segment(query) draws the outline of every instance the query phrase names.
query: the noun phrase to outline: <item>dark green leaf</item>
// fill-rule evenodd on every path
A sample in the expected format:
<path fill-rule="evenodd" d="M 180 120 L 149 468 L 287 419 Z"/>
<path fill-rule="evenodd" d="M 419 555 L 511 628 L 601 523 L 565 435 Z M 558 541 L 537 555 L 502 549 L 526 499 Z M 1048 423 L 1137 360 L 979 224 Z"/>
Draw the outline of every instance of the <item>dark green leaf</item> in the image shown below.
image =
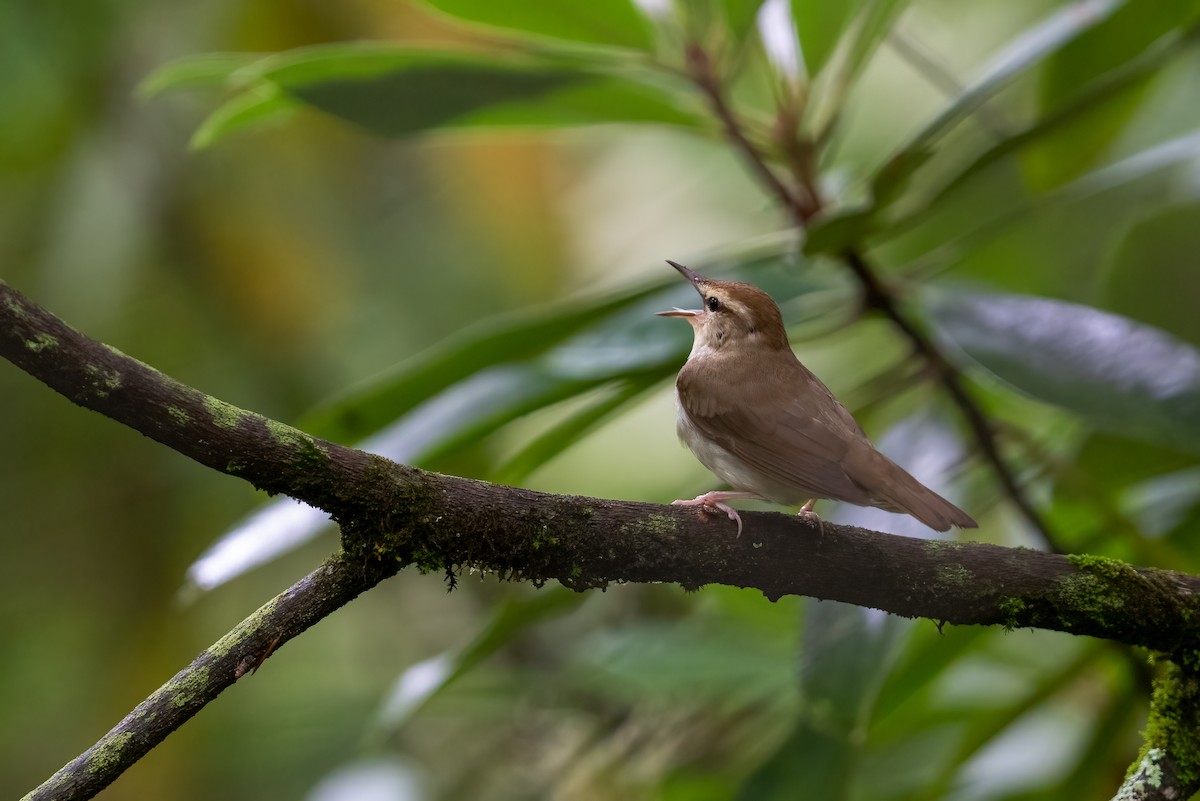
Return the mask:
<path fill-rule="evenodd" d="M 741 41 L 754 29 L 758 12 L 764 0 L 721 0 L 725 12 L 727 24 L 737 40 Z"/>
<path fill-rule="evenodd" d="M 1033 214 L 1048 211 L 1055 207 L 1081 203 L 1103 194 L 1122 190 L 1133 191 L 1141 182 L 1154 179 L 1165 170 L 1191 161 L 1200 156 L 1200 129 L 1152 146 L 1114 163 L 1106 165 L 1046 194 L 1017 205 L 1010 205 L 999 215 L 979 221 L 973 218 L 978 214 L 974 208 L 969 209 L 971 217 L 966 224 L 958 226 L 962 231 L 941 242 L 935 250 L 923 257 L 934 263 L 945 263 L 967 253 L 980 250 L 1019 223 L 1026 222 Z M 933 208 L 947 208 L 949 193 L 942 193 L 935 205 L 926 207 L 880 231 L 881 234 L 894 234 L 907 228 Z M 967 179 L 978 169 L 982 172 L 985 156 L 954 180 L 955 184 L 966 187 L 973 183 Z M 1136 271 L 1132 280 L 1138 280 Z"/>
<path fill-rule="evenodd" d="M 820 254 L 836 256 L 860 244 L 870 234 L 874 220 L 873 209 L 856 208 L 837 211 L 834 215 L 818 217 L 807 231 L 803 246 L 805 255 L 810 257 Z"/>
<path fill-rule="evenodd" d="M 1103 429 L 1194 451 L 1200 451 L 1200 352 L 1159 329 L 1086 306 L 1043 298 L 976 291 L 943 291 L 933 297 L 931 312 L 939 338 L 1003 381 L 1034 398 L 1066 408 Z"/>
<path fill-rule="evenodd" d="M 565 126 L 611 122 L 656 122 L 687 126 L 699 125 L 698 117 L 676 104 L 676 97 L 662 89 L 661 84 L 638 83 L 626 78 L 593 73 L 563 63 L 465 55 L 460 53 L 382 47 L 374 43 L 308 48 L 266 61 L 262 66 L 262 77 L 282 87 L 287 93 L 320 109 L 384 135 L 401 136 L 441 128 Z"/>
<path fill-rule="evenodd" d="M 791 0 L 791 10 L 809 80 L 816 78 L 838 45 L 855 15 L 862 0 L 840 0 L 834 3 L 823 0 Z"/>
<path fill-rule="evenodd" d="M 430 5 L 447 14 L 466 21 L 504 29 L 512 33 L 530 34 L 592 45 L 612 45 L 649 50 L 653 43 L 646 20 L 631 0 L 590 0 L 586 2 L 571 0 L 506 0 L 502 3 L 491 0 L 424 0 Z"/>

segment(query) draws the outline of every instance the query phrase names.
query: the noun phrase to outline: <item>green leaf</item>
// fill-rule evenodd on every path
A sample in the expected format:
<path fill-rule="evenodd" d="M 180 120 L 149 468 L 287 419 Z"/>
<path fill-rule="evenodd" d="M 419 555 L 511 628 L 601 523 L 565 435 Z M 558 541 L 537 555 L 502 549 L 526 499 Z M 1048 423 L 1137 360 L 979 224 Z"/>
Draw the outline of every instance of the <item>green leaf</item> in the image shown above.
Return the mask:
<path fill-rule="evenodd" d="M 910 641 L 903 657 L 889 673 L 880 691 L 872 716 L 874 726 L 884 725 L 900 732 L 908 730 L 910 717 L 905 712 L 909 705 L 925 705 L 932 684 L 955 663 L 974 650 L 980 650 L 980 641 L 991 630 L 977 627 L 947 627 L 945 631 L 939 631 L 931 624 L 921 624 Z M 944 547 L 950 549 L 955 545 L 948 541 Z M 888 720 L 895 714 L 897 721 Z"/>
<path fill-rule="evenodd" d="M 1181 31 L 1194 24 L 1200 5 L 1194 0 L 1166 0 L 1151 4 L 1135 4 L 1121 8 L 1106 21 L 1067 45 L 1049 59 L 1039 76 L 1038 103 L 1044 115 L 1052 115 L 1060 108 L 1080 98 L 1095 79 L 1136 60 L 1153 45 L 1163 50 L 1163 38 L 1174 31 L 1176 43 L 1184 37 Z M 1070 180 L 1093 166 L 1133 118 L 1148 85 L 1147 76 L 1102 104 L 1087 104 L 1075 119 L 1042 138 L 1024 153 L 1023 162 L 1027 179 L 1038 189 L 1045 190 Z"/>
<path fill-rule="evenodd" d="M 431 6 L 457 19 L 503 29 L 509 33 L 529 34 L 591 45 L 610 45 L 647 50 L 652 48 L 653 42 L 647 21 L 631 0 L 589 0 L 583 3 L 572 0 L 462 0 L 424 0 Z"/>
<path fill-rule="evenodd" d="M 489 657 L 513 642 L 528 629 L 575 611 L 590 596 L 560 587 L 540 589 L 524 597 L 510 598 L 503 601 L 468 644 L 456 651 L 447 652 L 413 666 L 401 676 L 379 713 L 373 736 L 377 739 L 389 736 L 403 726 L 432 700 Z"/>
<path fill-rule="evenodd" d="M 852 29 L 847 61 L 846 80 L 853 79 L 869 61 L 881 42 L 886 38 L 896 20 L 907 6 L 909 0 L 860 0 L 862 9 Z"/>
<path fill-rule="evenodd" d="M 182 87 L 203 86 L 229 86 L 233 75 L 243 68 L 261 59 L 263 55 L 250 53 L 210 53 L 178 59 L 157 68 L 138 85 L 136 92 L 141 99 L 150 99 L 165 91 Z"/>
<path fill-rule="evenodd" d="M 931 296 L 930 311 L 939 339 L 1004 382 L 1030 396 L 1073 412 L 1100 428 L 1195 452 L 1200 450 L 1200 351 L 1159 329 L 1083 305 L 1044 298 L 977 291 L 943 291 Z"/>
<path fill-rule="evenodd" d="M 1118 242 L 1107 270 L 1107 280 L 1103 292 L 1103 304 L 1112 310 L 1158 326 L 1195 345 L 1200 346 L 1200 316 L 1192 305 L 1178 302 L 1180 298 L 1200 298 L 1200 272 L 1197 268 L 1195 254 L 1200 252 L 1200 201 L 1169 206 L 1147 215 L 1132 224 Z"/>
<path fill-rule="evenodd" d="M 482 324 L 350 392 L 312 415 L 301 427 L 323 438 L 355 444 L 392 459 L 426 466 L 462 453 L 519 417 L 601 387 L 613 395 L 563 423 L 557 431 L 563 439 L 539 438 L 504 469 L 521 476 L 570 445 L 576 437 L 643 391 L 673 374 L 684 361 L 692 338 L 688 327 L 654 316 L 654 312 L 696 300 L 694 290 L 664 265 L 657 283 L 609 297 L 576 299 L 532 318 L 525 314 Z M 284 499 L 260 509 L 223 536 L 189 572 L 197 589 L 210 589 L 313 538 L 327 521 L 323 514 L 297 512 L 295 503 Z M 734 265 L 697 265 L 701 270 L 723 277 L 751 278 L 783 304 L 786 319 L 795 319 L 794 299 L 826 286 L 820 279 L 800 276 L 794 268 L 769 270 L 779 259 L 776 255 L 738 256 Z M 838 304 L 823 301 L 799 312 L 811 317 L 838 312 Z"/>
<path fill-rule="evenodd" d="M 721 0 L 725 13 L 726 21 L 736 40 L 741 41 L 754 29 L 759 10 L 764 0 Z"/>
<path fill-rule="evenodd" d="M 694 290 L 664 266 L 661 277 L 646 285 L 609 296 L 576 298 L 530 317 L 528 312 L 482 323 L 348 392 L 304 420 L 301 427 L 315 435 L 341 442 L 354 442 L 376 432 L 455 385 L 484 370 L 515 365 L 547 380 L 551 374 L 585 389 L 613 379 L 652 374 L 681 364 L 691 342 L 687 326 L 667 325 L 654 312 L 695 298 Z M 793 270 L 765 269 L 778 264 L 775 256 L 757 258 L 742 256 L 736 260 L 737 268 L 697 265 L 701 272 L 750 278 L 773 294 L 781 304 L 824 286 L 820 279 L 800 276 Z"/>
<path fill-rule="evenodd" d="M 302 102 L 386 136 L 404 136 L 437 129 L 556 127 L 621 122 L 654 123 L 696 128 L 704 124 L 698 112 L 689 108 L 690 95 L 659 74 L 628 67 L 621 75 L 597 73 L 586 62 L 547 52 L 537 57 L 486 57 L 458 52 L 416 49 L 368 42 L 356 42 L 302 48 L 250 61 L 222 57 L 212 64 L 190 63 L 157 78 L 155 91 L 172 82 L 217 80 L 244 90 L 212 114 L 193 138 L 194 147 L 208 146 L 223 136 L 253 124 L 276 120 Z"/>
<path fill-rule="evenodd" d="M 984 68 L 971 85 L 894 155 L 873 183 L 873 197 L 896 197 L 912 174 L 925 160 L 922 156 L 939 139 L 969 116 L 1019 76 L 1037 65 L 1106 19 L 1123 4 L 1123 0 L 1079 0 L 1055 11 L 1046 18 L 1010 41 Z"/>
<path fill-rule="evenodd" d="M 1094 81 L 1068 101 L 1055 107 L 1023 129 L 1012 133 L 997 142 L 944 182 L 932 194 L 922 210 L 909 217 L 908 223 L 917 215 L 925 212 L 1000 160 L 1014 153 L 1024 154 L 1031 148 L 1037 148 L 1040 142 L 1063 139 L 1067 132 L 1076 131 L 1083 127 L 1098 114 L 1107 115 L 1110 108 L 1116 114 L 1140 97 L 1144 88 L 1161 70 L 1186 51 L 1187 38 L 1177 37 L 1116 68 Z M 910 173 L 920 167 L 928 158 L 921 158 L 909 168 L 899 164 L 894 167 Z M 896 183 L 891 176 L 879 178 L 879 183 L 896 189 Z M 877 196 L 877 204 L 885 205 L 894 198 L 886 196 Z"/>
<path fill-rule="evenodd" d="M 493 479 L 499 483 L 518 485 L 532 472 L 577 442 L 585 435 L 595 429 L 660 382 L 657 373 L 624 381 L 608 394 L 537 437 L 505 464 L 494 472 Z"/>
<path fill-rule="evenodd" d="M 490 366 L 532 359 L 552 348 L 585 327 L 599 323 L 617 311 L 661 291 L 670 281 L 665 277 L 654 284 L 599 298 L 580 300 L 532 315 L 526 313 L 488 321 L 477 325 L 350 391 L 312 413 L 301 425 L 305 430 L 322 437 L 344 442 L 354 442 L 377 431 L 413 409 L 418 403 L 434 397 L 447 388 Z"/>
<path fill-rule="evenodd" d="M 835 50 L 854 17 L 862 0 L 840 0 L 834 3 L 823 0 L 791 0 L 791 13 L 796 28 L 807 73 L 811 81 L 816 78 Z"/>
<path fill-rule="evenodd" d="M 1024 717 L 1079 681 L 1080 675 L 1096 662 L 1098 655 L 1105 645 L 1089 640 L 1075 659 L 1066 661 L 1054 671 L 1045 673 L 1019 698 L 988 714 L 972 714 L 971 729 L 959 740 L 956 752 L 939 781 L 933 784 L 932 797 L 944 797 L 950 794 L 963 766 L 987 746 L 1012 730 Z"/>
<path fill-rule="evenodd" d="M 291 116 L 297 110 L 298 102 L 270 84 L 259 84 L 226 102 L 209 115 L 193 135 L 189 146 L 197 150 L 207 148 L 223 137 L 250 127 L 278 123 Z"/>
<path fill-rule="evenodd" d="M 818 217 L 806 232 L 803 247 L 805 255 L 811 257 L 820 254 L 836 256 L 860 244 L 870 234 L 874 220 L 874 212 L 872 208 L 855 208 L 840 210 L 831 215 Z"/>
<path fill-rule="evenodd" d="M 1135 59 L 1152 47 L 1162 43 L 1163 37 L 1173 33 L 1181 37 L 1200 19 L 1200 3 L 1195 0 L 1161 0 L 1152 4 L 1133 3 L 1119 8 L 1106 20 L 1068 43 L 1048 59 L 1039 77 L 1038 102 L 1042 109 L 1051 109 L 1080 95 L 1091 81 Z"/>
<path fill-rule="evenodd" d="M 796 787 L 804 787 L 806 797 L 826 799 L 847 798 L 853 779 L 855 766 L 863 747 L 861 732 L 899 643 L 911 627 L 910 622 L 872 610 L 835 602 L 806 604 L 800 675 L 802 706 L 793 731 L 773 755 L 753 774 L 742 788 L 738 798 L 770 801 L 796 798 Z"/>
<path fill-rule="evenodd" d="M 1163 142 L 1159 142 L 1119 161 L 1106 165 L 1030 201 L 1009 207 L 996 217 L 964 227 L 961 232 L 939 243 L 936 250 L 925 254 L 924 258 L 937 262 L 985 247 L 1000 235 L 1032 215 L 1059 206 L 1077 204 L 1108 193 L 1123 190 L 1132 191 L 1142 182 L 1169 168 L 1188 163 L 1200 156 L 1200 129 Z M 892 234 L 907 229 L 935 207 L 945 207 L 948 199 L 953 197 L 947 188 L 940 193 L 936 204 L 929 205 L 879 230 L 881 234 Z M 984 159 L 999 158 L 1001 154 L 991 151 L 953 180 L 954 185 L 966 185 L 971 174 L 983 170 Z M 1145 265 L 1139 264 L 1135 266 L 1139 274 Z M 1142 202 L 1135 194 L 1132 202 Z"/>
<path fill-rule="evenodd" d="M 630 622 L 616 629 L 599 631 L 582 640 L 576 651 L 577 670 L 589 684 L 601 688 L 623 700 L 634 702 L 652 700 L 657 703 L 669 698 L 710 705 L 716 711 L 726 711 L 767 702 L 782 703 L 796 699 L 792 670 L 795 638 L 781 639 L 764 637 L 727 624 L 694 617 L 677 621 Z"/>
<path fill-rule="evenodd" d="M 539 127 L 621 122 L 655 122 L 685 126 L 700 126 L 700 117 L 676 103 L 679 97 L 656 84 L 635 82 L 629 78 L 598 74 L 557 60 L 519 60 L 357 43 L 304 49 L 271 59 L 259 67 L 262 77 L 310 105 L 386 136 L 403 136 L 434 129 L 486 127 Z"/>

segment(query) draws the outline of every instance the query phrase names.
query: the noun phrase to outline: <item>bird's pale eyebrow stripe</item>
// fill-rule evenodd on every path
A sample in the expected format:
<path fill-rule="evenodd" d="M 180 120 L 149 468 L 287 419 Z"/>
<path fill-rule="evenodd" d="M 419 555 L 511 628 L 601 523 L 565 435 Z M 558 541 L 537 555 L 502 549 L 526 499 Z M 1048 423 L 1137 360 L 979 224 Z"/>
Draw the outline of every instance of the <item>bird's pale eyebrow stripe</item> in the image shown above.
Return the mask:
<path fill-rule="evenodd" d="M 747 317 L 748 307 L 743 303 L 736 300 L 729 300 L 725 298 L 721 298 L 722 304 L 735 313 L 738 317 Z"/>

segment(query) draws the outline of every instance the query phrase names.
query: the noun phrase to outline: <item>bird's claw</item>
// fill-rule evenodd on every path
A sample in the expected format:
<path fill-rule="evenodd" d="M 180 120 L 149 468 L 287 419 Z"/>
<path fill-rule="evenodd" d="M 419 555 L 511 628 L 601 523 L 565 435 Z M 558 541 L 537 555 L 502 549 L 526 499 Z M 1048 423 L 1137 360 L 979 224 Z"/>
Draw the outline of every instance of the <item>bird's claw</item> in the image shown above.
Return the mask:
<path fill-rule="evenodd" d="M 798 511 L 797 516 L 810 522 L 816 522 L 821 536 L 824 532 L 823 521 L 819 515 L 813 510 L 815 499 L 810 499 Z"/>
<path fill-rule="evenodd" d="M 712 497 L 715 493 L 707 493 L 690 500 L 682 499 L 673 501 L 671 505 L 692 506 L 699 506 L 702 512 L 709 514 L 723 513 L 731 520 L 737 524 L 737 537 L 740 538 L 743 526 L 740 516 L 737 511 L 717 498 Z"/>

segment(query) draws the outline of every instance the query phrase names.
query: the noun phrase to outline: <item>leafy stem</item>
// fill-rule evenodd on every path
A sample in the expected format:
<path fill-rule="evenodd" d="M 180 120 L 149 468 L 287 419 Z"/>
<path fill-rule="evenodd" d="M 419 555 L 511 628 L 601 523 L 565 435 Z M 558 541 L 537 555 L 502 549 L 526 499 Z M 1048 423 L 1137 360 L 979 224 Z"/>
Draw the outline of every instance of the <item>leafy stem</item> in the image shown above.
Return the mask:
<path fill-rule="evenodd" d="M 1005 494 L 1050 550 L 1062 552 L 1055 534 L 1027 497 L 1018 480 L 1001 453 L 990 421 L 966 389 L 961 375 L 934 343 L 902 309 L 893 291 L 877 274 L 860 247 L 847 247 L 841 254 L 842 260 L 857 280 L 865 306 L 888 317 L 922 357 L 964 418 L 979 450 L 997 478 Z M 711 59 L 697 43 L 687 47 L 687 65 L 692 81 L 705 96 L 731 144 L 736 148 L 764 187 L 789 213 L 798 229 L 807 231 L 812 219 L 825 208 L 817 183 L 815 169 L 793 167 L 793 172 L 798 174 L 796 190 L 790 189 L 771 167 L 762 151 L 750 141 L 728 100 Z M 792 146 L 784 148 L 794 163 L 815 164 L 816 147 L 804 148 L 800 139 L 794 139 Z"/>

